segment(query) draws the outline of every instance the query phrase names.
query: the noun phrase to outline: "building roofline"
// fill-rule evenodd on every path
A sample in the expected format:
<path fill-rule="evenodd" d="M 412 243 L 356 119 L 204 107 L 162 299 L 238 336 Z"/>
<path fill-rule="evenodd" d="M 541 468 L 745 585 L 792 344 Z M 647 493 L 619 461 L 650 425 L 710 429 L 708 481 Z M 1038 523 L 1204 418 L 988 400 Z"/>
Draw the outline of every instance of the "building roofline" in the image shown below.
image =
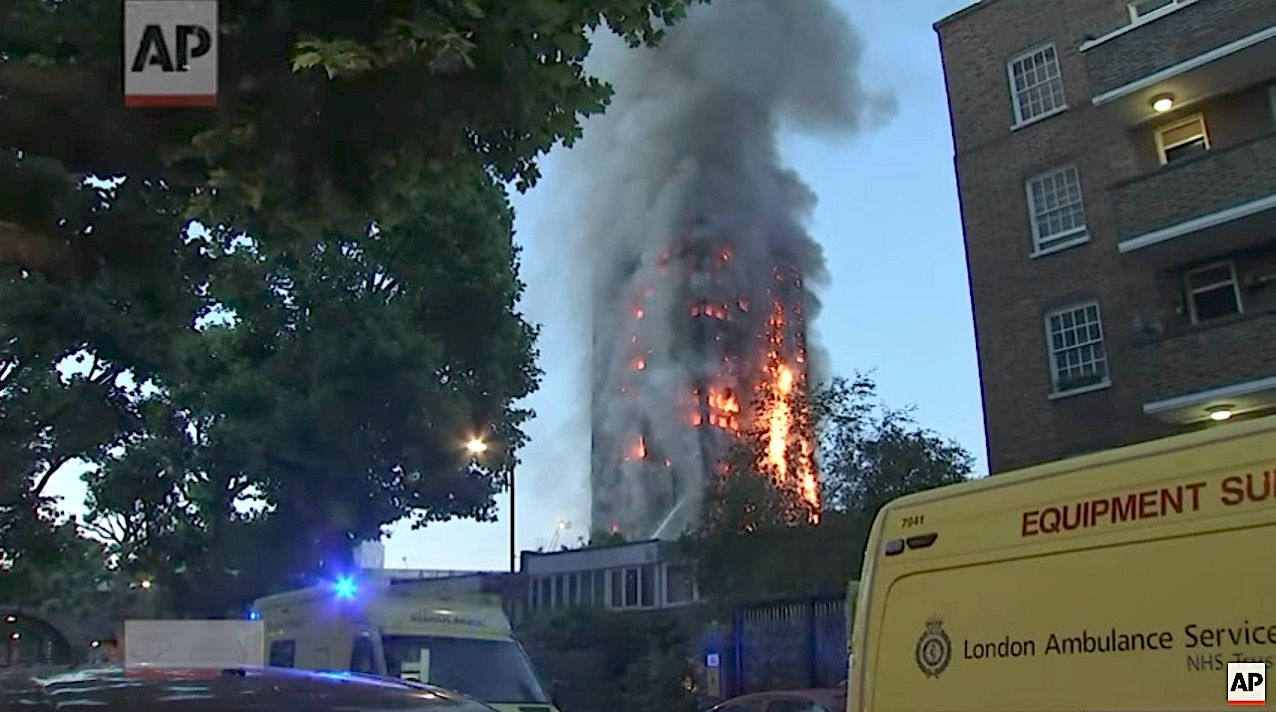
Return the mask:
<path fill-rule="evenodd" d="M 954 12 L 943 18 L 933 23 L 933 29 L 938 32 L 943 27 L 951 23 L 961 19 L 999 1 L 1000 0 L 973 0 L 972 4 Z"/>
<path fill-rule="evenodd" d="M 545 552 L 535 551 L 525 551 L 521 552 L 523 556 L 530 557 L 534 556 L 538 557 L 553 556 L 593 551 L 604 550 L 645 545 L 650 545 L 654 543 L 660 543 L 665 540 L 655 538 L 642 540 L 618 542 L 577 548 Z"/>

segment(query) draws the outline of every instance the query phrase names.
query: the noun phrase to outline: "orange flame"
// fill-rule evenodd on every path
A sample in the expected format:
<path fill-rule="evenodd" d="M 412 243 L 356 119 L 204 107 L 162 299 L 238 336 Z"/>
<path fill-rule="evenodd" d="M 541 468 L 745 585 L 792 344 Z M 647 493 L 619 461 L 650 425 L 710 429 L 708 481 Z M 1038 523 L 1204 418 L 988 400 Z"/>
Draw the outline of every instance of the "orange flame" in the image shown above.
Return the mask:
<path fill-rule="evenodd" d="M 645 311 L 640 307 L 634 310 L 634 317 L 637 321 L 643 319 L 645 315 Z"/>
<path fill-rule="evenodd" d="M 645 459 L 647 455 L 647 450 L 644 438 L 640 436 L 635 444 L 633 448 L 632 455 L 634 459 Z"/>
<path fill-rule="evenodd" d="M 640 371 L 645 370 L 646 366 L 646 362 L 645 359 L 639 358 L 634 360 L 634 369 Z"/>
<path fill-rule="evenodd" d="M 818 521 L 820 505 L 819 488 L 814 459 L 814 447 L 809 430 L 808 414 L 795 398 L 805 390 L 805 375 L 801 366 L 805 361 L 805 355 L 799 345 L 793 359 L 796 366 L 787 363 L 781 355 L 784 351 L 786 318 L 784 306 L 777 302 L 768 321 L 769 328 L 765 338 L 770 347 L 765 368 L 766 378 L 760 385 L 766 405 L 765 411 L 759 414 L 759 423 L 764 427 L 765 447 L 762 464 L 774 474 L 777 485 L 793 493 L 801 503 L 811 522 Z"/>

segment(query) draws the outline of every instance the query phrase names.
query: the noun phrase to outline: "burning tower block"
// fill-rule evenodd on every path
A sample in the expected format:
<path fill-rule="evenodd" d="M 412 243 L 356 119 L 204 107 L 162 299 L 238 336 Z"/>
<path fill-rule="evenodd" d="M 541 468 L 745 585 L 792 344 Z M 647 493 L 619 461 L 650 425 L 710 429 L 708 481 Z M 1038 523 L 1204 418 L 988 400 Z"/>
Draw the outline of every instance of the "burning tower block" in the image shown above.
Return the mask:
<path fill-rule="evenodd" d="M 595 305 L 592 422 L 592 527 L 634 538 L 675 538 L 692 527 L 700 515 L 705 484 L 720 468 L 732 442 L 746 432 L 758 432 L 766 443 L 761 465 L 771 472 L 779 486 L 790 489 L 815 517 L 820 507 L 809 421 L 801 405 L 807 382 L 804 309 L 806 294 L 800 273 L 781 255 L 754 249 L 739 256 L 732 245 L 701 229 L 687 234 L 671 246 L 632 265 L 612 283 L 634 285 L 629 292 Z"/>

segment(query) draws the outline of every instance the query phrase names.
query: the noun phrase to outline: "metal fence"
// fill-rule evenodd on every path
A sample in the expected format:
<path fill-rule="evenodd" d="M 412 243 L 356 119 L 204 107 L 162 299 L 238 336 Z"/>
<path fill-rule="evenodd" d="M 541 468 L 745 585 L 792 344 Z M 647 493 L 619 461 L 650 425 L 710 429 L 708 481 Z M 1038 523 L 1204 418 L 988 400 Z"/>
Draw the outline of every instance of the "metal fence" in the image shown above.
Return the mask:
<path fill-rule="evenodd" d="M 739 612 L 733 622 L 730 649 L 725 657 L 732 667 L 727 676 L 727 691 L 732 695 L 768 690 L 836 687 L 846 680 L 848 665 L 848 626 L 846 602 L 844 598 L 820 598 L 749 606 Z"/>

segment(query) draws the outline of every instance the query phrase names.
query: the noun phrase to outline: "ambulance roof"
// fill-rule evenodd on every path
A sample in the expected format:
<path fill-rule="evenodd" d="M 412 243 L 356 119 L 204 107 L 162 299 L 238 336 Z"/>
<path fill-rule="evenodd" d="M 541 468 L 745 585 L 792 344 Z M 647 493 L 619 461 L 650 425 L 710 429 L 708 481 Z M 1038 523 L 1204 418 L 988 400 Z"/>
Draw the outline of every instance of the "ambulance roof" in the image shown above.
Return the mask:
<path fill-rule="evenodd" d="M 432 589 L 417 589 L 382 585 L 363 590 L 344 600 L 337 597 L 331 587 L 319 586 L 267 596 L 256 601 L 256 609 L 268 622 L 277 616 L 297 615 L 302 617 L 331 614 L 338 611 L 350 612 L 390 633 L 410 634 L 415 633 L 463 637 L 510 637 L 511 627 L 497 596 L 473 593 L 454 593 Z"/>

